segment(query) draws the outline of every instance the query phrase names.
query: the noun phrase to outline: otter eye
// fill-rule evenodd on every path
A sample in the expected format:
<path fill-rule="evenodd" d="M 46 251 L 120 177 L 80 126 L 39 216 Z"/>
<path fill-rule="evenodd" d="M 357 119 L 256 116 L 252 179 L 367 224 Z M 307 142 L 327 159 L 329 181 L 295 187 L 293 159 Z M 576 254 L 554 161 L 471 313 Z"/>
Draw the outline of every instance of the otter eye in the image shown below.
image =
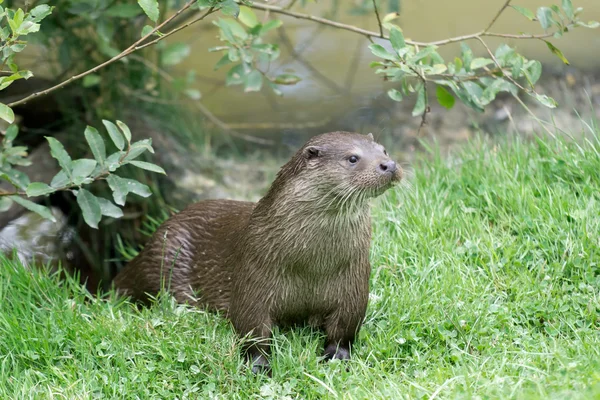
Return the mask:
<path fill-rule="evenodd" d="M 388 156 L 388 154 L 386 150 L 384 149 L 383 151 L 384 155 Z"/>
<path fill-rule="evenodd" d="M 349 157 L 348 160 L 351 164 L 356 164 L 354 163 L 358 162 L 358 156 L 353 155 Z"/>

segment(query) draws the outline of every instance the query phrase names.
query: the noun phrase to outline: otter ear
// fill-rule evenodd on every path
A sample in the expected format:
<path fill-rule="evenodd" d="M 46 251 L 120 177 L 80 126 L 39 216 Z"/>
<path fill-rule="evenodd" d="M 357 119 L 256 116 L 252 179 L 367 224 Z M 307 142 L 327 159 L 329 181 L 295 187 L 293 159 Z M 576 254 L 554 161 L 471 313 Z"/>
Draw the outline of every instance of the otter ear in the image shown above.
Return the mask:
<path fill-rule="evenodd" d="M 304 150 L 304 154 L 307 159 L 311 159 L 319 157 L 323 155 L 323 148 L 319 146 L 307 146 Z"/>
<path fill-rule="evenodd" d="M 368 133 L 367 136 L 372 140 L 374 140 L 373 134 L 372 133 Z"/>

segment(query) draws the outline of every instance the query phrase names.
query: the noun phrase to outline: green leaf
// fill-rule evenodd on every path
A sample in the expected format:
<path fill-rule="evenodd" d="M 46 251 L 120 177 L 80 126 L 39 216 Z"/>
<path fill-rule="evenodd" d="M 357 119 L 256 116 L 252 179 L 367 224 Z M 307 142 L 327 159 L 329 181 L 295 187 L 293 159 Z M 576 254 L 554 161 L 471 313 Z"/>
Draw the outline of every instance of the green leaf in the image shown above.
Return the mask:
<path fill-rule="evenodd" d="M 90 176 L 96 167 L 97 163 L 96 160 L 88 159 L 79 159 L 72 162 L 73 167 L 73 182 L 77 185 L 82 184 L 86 178 Z"/>
<path fill-rule="evenodd" d="M 461 45 L 461 56 L 465 70 L 468 72 L 470 71 L 470 68 L 473 57 L 473 53 L 469 46 L 466 43 L 462 42 Z"/>
<path fill-rule="evenodd" d="M 101 212 L 102 215 L 113 218 L 120 218 L 123 216 L 123 212 L 120 208 L 116 206 L 110 201 L 104 198 L 98 197 L 97 200 L 100 206 Z"/>
<path fill-rule="evenodd" d="M 50 184 L 51 187 L 56 188 L 62 188 L 69 185 L 71 182 L 70 178 L 67 175 L 63 170 L 61 170 L 54 176 Z"/>
<path fill-rule="evenodd" d="M 252 28 L 258 24 L 258 20 L 254 12 L 249 7 L 245 6 L 240 6 L 239 9 L 240 9 L 238 17 L 238 20 L 248 27 Z"/>
<path fill-rule="evenodd" d="M 215 65 L 214 69 L 215 71 L 224 66 L 231 63 L 231 61 L 229 55 L 230 54 L 225 54 Z"/>
<path fill-rule="evenodd" d="M 115 145 L 119 150 L 123 150 L 125 145 L 125 143 L 122 135 L 116 125 L 114 124 L 110 121 L 106 120 L 102 120 L 102 121 L 108 132 L 111 139 Z"/>
<path fill-rule="evenodd" d="M 475 70 L 491 64 L 495 64 L 493 60 L 488 58 L 476 58 L 474 59 L 473 59 L 470 66 L 471 70 Z"/>
<path fill-rule="evenodd" d="M 255 69 L 250 72 L 246 77 L 244 92 L 250 92 L 259 91 L 262 87 L 263 81 L 263 77 L 261 72 Z"/>
<path fill-rule="evenodd" d="M 92 193 L 85 189 L 79 189 L 77 195 L 77 202 L 82 211 L 83 216 L 86 223 L 91 227 L 97 229 L 100 221 L 102 217 L 101 209 L 98 200 Z"/>
<path fill-rule="evenodd" d="M 127 184 L 123 179 L 118 176 L 114 175 L 109 175 L 107 178 L 107 182 L 110 188 L 113 192 L 113 197 L 116 204 L 123 206 L 125 202 L 126 197 L 129 191 Z"/>
<path fill-rule="evenodd" d="M 126 18 L 132 18 L 137 16 L 141 14 L 142 10 L 137 5 L 130 3 L 119 3 L 108 8 L 103 14 L 109 17 Z"/>
<path fill-rule="evenodd" d="M 90 126 L 87 126 L 84 134 L 88 144 L 97 162 L 101 165 L 103 165 L 106 158 L 106 152 L 105 145 L 104 141 L 101 136 L 95 128 Z"/>
<path fill-rule="evenodd" d="M 190 46 L 184 43 L 179 42 L 170 45 L 166 47 L 162 53 L 162 61 L 164 65 L 171 66 L 178 64 L 190 55 L 191 50 Z"/>
<path fill-rule="evenodd" d="M 145 25 L 142 30 L 141 33 L 141 37 L 145 37 L 146 36 L 152 32 L 154 28 L 153 27 L 149 25 Z"/>
<path fill-rule="evenodd" d="M 275 83 L 281 85 L 293 85 L 297 83 L 301 80 L 301 78 L 295 75 L 291 74 L 280 74 L 272 81 Z"/>
<path fill-rule="evenodd" d="M 27 186 L 29 185 L 30 181 L 29 177 L 24 173 L 20 171 L 10 168 L 12 169 L 7 169 L 0 171 L 0 177 L 8 181 L 16 187 L 22 190 L 26 190 Z"/>
<path fill-rule="evenodd" d="M 184 92 L 186 95 L 188 97 L 193 100 L 197 101 L 201 99 L 201 92 L 195 89 L 188 89 L 184 90 Z"/>
<path fill-rule="evenodd" d="M 29 210 L 34 212 L 47 219 L 53 222 L 56 222 L 56 220 L 49 209 L 46 207 L 35 203 L 18 196 L 9 196 L 10 199 L 24 207 Z"/>
<path fill-rule="evenodd" d="M 18 33 L 23 36 L 28 34 L 38 32 L 40 28 L 40 24 L 35 23 L 31 21 L 24 21 L 19 28 Z"/>
<path fill-rule="evenodd" d="M 405 47 L 406 45 L 404 37 L 402 33 L 399 29 L 395 28 L 392 28 L 390 32 L 390 40 L 393 47 L 397 52 L 401 49 Z"/>
<path fill-rule="evenodd" d="M 393 61 L 397 59 L 399 57 L 396 57 L 390 53 L 382 46 L 378 44 L 372 44 L 368 46 L 370 47 L 369 48 L 374 55 L 380 58 Z"/>
<path fill-rule="evenodd" d="M 138 161 L 131 161 L 130 164 L 148 171 L 159 173 L 166 175 L 166 173 L 163 168 L 157 165 L 148 162 Z"/>
<path fill-rule="evenodd" d="M 5 212 L 9 210 L 12 206 L 13 202 L 12 199 L 11 199 L 6 196 L 2 196 L 1 198 L 0 196 L 0 212 Z"/>
<path fill-rule="evenodd" d="M 435 52 L 436 47 L 432 46 L 428 46 L 420 51 L 412 57 L 409 59 L 410 63 L 416 63 L 432 54 L 434 52 Z"/>
<path fill-rule="evenodd" d="M 530 84 L 533 85 L 538 81 L 541 76 L 542 72 L 542 65 L 539 61 L 536 60 L 532 61 L 530 66 L 526 66 L 528 67 L 522 71 L 526 73 L 526 77 L 527 75 Z"/>
<path fill-rule="evenodd" d="M 132 136 L 130 130 L 127 125 L 122 122 L 118 120 L 116 122 L 118 126 L 121 130 L 122 131 L 124 136 L 128 143 L 130 143 Z"/>
<path fill-rule="evenodd" d="M 466 81 L 461 83 L 461 84 L 465 89 L 470 97 L 471 101 L 478 105 L 481 105 L 480 97 L 481 98 L 483 94 L 483 89 L 476 83 L 472 81 Z"/>
<path fill-rule="evenodd" d="M 596 21 L 590 21 L 586 23 L 581 21 L 577 21 L 577 25 L 592 29 L 596 29 L 596 28 L 600 27 L 600 22 Z"/>
<path fill-rule="evenodd" d="M 19 130 L 18 125 L 14 124 L 11 124 L 7 129 L 5 133 L 4 143 L 5 142 L 12 142 L 17 137 Z"/>
<path fill-rule="evenodd" d="M 122 178 L 118 176 L 114 175 L 109 175 L 107 179 L 109 186 L 113 191 L 113 196 L 115 203 L 121 206 L 125 204 L 125 200 L 128 193 L 133 193 L 143 197 L 147 197 L 151 195 L 151 192 L 148 186 L 141 183 L 135 180 L 131 179 Z"/>
<path fill-rule="evenodd" d="M 121 178 L 127 183 L 129 192 L 137 195 L 143 197 L 148 197 L 152 194 L 149 187 L 147 185 L 143 184 L 142 183 L 132 179 Z"/>
<path fill-rule="evenodd" d="M 260 36 L 264 35 L 271 30 L 279 28 L 284 23 L 280 20 L 270 20 L 264 24 L 261 28 L 259 34 Z"/>
<path fill-rule="evenodd" d="M 495 79 L 488 86 L 484 88 L 480 101 L 482 105 L 486 105 L 492 102 L 496 97 L 499 92 L 508 92 L 517 95 L 517 87 L 513 84 L 503 79 Z"/>
<path fill-rule="evenodd" d="M 269 80 L 267 80 L 267 83 L 269 86 L 277 96 L 281 96 L 283 95 L 282 91 L 278 88 L 278 85 L 273 82 Z"/>
<path fill-rule="evenodd" d="M 223 14 L 232 16 L 237 17 L 240 11 L 240 8 L 238 4 L 233 0 L 225 0 L 220 3 L 220 7 Z"/>
<path fill-rule="evenodd" d="M 228 18 L 224 19 L 219 19 L 216 24 L 220 27 L 224 34 L 226 39 L 231 42 L 236 42 L 236 41 L 235 37 L 239 38 L 244 40 L 248 38 L 248 34 L 244 28 L 235 20 Z M 234 38 L 231 35 L 235 36 Z"/>
<path fill-rule="evenodd" d="M 83 86 L 87 88 L 87 87 L 91 87 L 97 85 L 101 82 L 101 77 L 95 74 L 91 74 L 86 76 L 83 78 Z"/>
<path fill-rule="evenodd" d="M 0 118 L 1 118 L 11 124 L 13 123 L 15 118 L 14 113 L 12 109 L 6 105 L 2 103 L 0 103 Z"/>
<path fill-rule="evenodd" d="M 40 182 L 34 182 L 29 184 L 26 190 L 26 193 L 28 197 L 34 197 L 44 195 L 55 192 L 56 190 L 57 189 L 51 187 L 44 183 Z"/>
<path fill-rule="evenodd" d="M 530 10 L 526 8 L 518 6 L 512 5 L 511 7 L 531 21 L 532 21 L 536 18 L 535 17 L 534 13 Z"/>
<path fill-rule="evenodd" d="M 64 148 L 64 146 L 57 140 L 51 137 L 45 137 L 49 143 L 52 157 L 56 159 L 61 167 L 67 174 L 69 176 L 71 175 L 72 167 L 72 160 L 71 158 Z"/>
<path fill-rule="evenodd" d="M 546 30 L 552 25 L 554 21 L 552 16 L 552 12 L 550 8 L 546 7 L 540 7 L 537 11 L 536 16 L 537 14 L 537 18 L 541 25 L 544 30 Z"/>
<path fill-rule="evenodd" d="M 554 108 L 557 106 L 557 102 L 552 98 L 546 95 L 542 95 L 537 93 L 536 92 L 534 97 L 540 102 L 540 103 L 549 108 Z"/>
<path fill-rule="evenodd" d="M 455 99 L 453 95 L 444 87 L 440 85 L 438 85 L 436 89 L 436 97 L 438 101 L 439 104 L 447 109 L 452 109 L 455 103 Z"/>
<path fill-rule="evenodd" d="M 393 100 L 398 102 L 402 101 L 403 97 L 401 92 L 395 89 L 389 89 L 387 93 L 389 97 Z"/>
<path fill-rule="evenodd" d="M 145 13 L 150 19 L 151 20 L 156 23 L 159 17 L 159 12 L 158 1 L 156 0 L 138 0 L 138 3 Z"/>
<path fill-rule="evenodd" d="M 226 86 L 241 84 L 245 82 L 245 78 L 246 72 L 243 64 L 239 64 L 232 67 L 228 72 L 226 78 Z"/>
<path fill-rule="evenodd" d="M 35 7 L 31 10 L 27 19 L 33 22 L 39 22 L 52 13 L 53 7 L 51 7 L 46 4 L 42 4 Z"/>
<path fill-rule="evenodd" d="M 154 153 L 154 150 L 152 146 L 152 141 L 149 137 L 148 139 L 143 139 L 139 141 L 132 143 L 130 147 L 129 152 L 124 159 L 124 161 L 129 161 L 137 157 L 145 151 L 149 151 L 150 153 Z"/>
<path fill-rule="evenodd" d="M 413 116 L 417 116 L 421 115 L 425 112 L 427 104 L 426 94 L 425 87 L 424 85 L 421 85 L 417 93 L 417 99 L 414 107 L 412 113 Z"/>
<path fill-rule="evenodd" d="M 107 157 L 106 162 L 105 160 L 105 165 L 108 169 L 110 172 L 114 172 L 120 165 L 120 161 L 122 157 L 124 157 L 126 153 L 123 151 L 119 151 L 115 153 L 114 153 Z"/>
<path fill-rule="evenodd" d="M 13 23 L 11 26 L 12 29 L 14 25 L 13 33 L 18 33 L 18 29 L 19 29 L 24 20 L 24 12 L 20 7 L 14 14 L 12 21 Z"/>
<path fill-rule="evenodd" d="M 571 0 L 562 0 L 562 7 L 566 15 L 569 19 L 573 19 L 574 17 L 574 11 L 573 7 L 572 2 Z"/>
<path fill-rule="evenodd" d="M 569 65 L 569 61 L 568 61 L 560 50 L 551 43 L 547 41 L 544 41 L 549 49 L 550 49 L 550 51 L 563 61 L 564 64 Z"/>

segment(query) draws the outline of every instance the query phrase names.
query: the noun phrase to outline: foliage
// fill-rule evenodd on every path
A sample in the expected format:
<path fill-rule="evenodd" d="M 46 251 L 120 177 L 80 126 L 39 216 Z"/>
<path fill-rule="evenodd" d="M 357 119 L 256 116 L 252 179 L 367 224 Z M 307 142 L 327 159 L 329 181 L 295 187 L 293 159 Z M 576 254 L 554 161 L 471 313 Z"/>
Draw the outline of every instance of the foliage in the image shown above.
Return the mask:
<path fill-rule="evenodd" d="M 128 164 L 154 172 L 165 173 L 162 168 L 151 163 L 134 160 L 146 151 L 154 153 L 151 139 L 145 139 L 132 143 L 130 130 L 122 121 L 117 121 L 117 125 L 105 120 L 103 122 L 117 151 L 107 156 L 105 142 L 96 129 L 90 126 L 86 127 L 85 138 L 95 159 L 83 158 L 73 160 L 60 142 L 54 138 L 47 137 L 52 155 L 57 161 L 61 168 L 49 184 L 42 182 L 30 182 L 29 176 L 13 167 L 30 165 L 30 161 L 26 159 L 27 148 L 23 146 L 13 146 L 13 142 L 18 133 L 18 128 L 14 124 L 9 127 L 0 148 L 0 177 L 8 181 L 15 187 L 15 191 L 0 193 L 2 208 L 7 209 L 12 200 L 50 220 L 55 220 L 50 211 L 45 207 L 26 199 L 22 196 L 33 197 L 46 196 L 59 191 L 70 191 L 75 195 L 86 223 L 93 228 L 97 228 L 102 216 L 117 218 L 123 217 L 123 211 L 109 200 L 101 197 L 97 197 L 83 187 L 97 181 L 105 179 L 113 193 L 113 197 L 116 204 L 123 206 L 129 193 L 144 197 L 150 196 L 151 192 L 147 186 L 135 180 L 121 177 L 114 173 L 121 167 Z"/>
<path fill-rule="evenodd" d="M 261 69 L 261 65 L 266 67 L 278 58 L 280 53 L 278 45 L 263 43 L 263 37 L 272 30 L 282 25 L 282 20 L 272 19 L 264 24 L 259 23 L 255 14 L 249 7 L 241 6 L 237 19 L 247 27 L 245 28 L 234 19 L 230 18 L 221 18 L 213 23 L 220 29 L 220 38 L 226 45 L 213 48 L 208 51 L 221 51 L 225 53 L 215 66 L 215 70 L 232 63 L 237 63 L 229 69 L 226 79 L 226 85 L 244 85 L 244 92 L 260 91 L 265 80 L 275 93 L 280 95 L 281 91 L 277 88 L 277 84 L 295 84 L 301 79 L 294 75 L 286 74 L 270 77 Z"/>
<path fill-rule="evenodd" d="M 14 10 L 0 6 L 0 21 L 2 21 L 2 25 L 0 25 L 0 49 L 1 53 L 0 58 L 1 62 L 0 72 L 4 73 L 4 69 L 7 65 L 10 70 L 10 75 L 0 77 L 0 90 L 5 89 L 15 81 L 21 79 L 28 79 L 33 75 L 30 70 L 20 70 L 14 59 L 15 55 L 23 51 L 28 43 L 22 37 L 39 31 L 41 21 L 52 13 L 53 8 L 45 4 L 42 4 L 35 7 L 31 11 L 26 12 L 21 8 Z M 0 103 L 0 118 L 11 124 L 14 120 L 14 113 L 11 108 L 4 104 Z M 0 0 L 1 5 L 4 0 Z"/>
<path fill-rule="evenodd" d="M 423 48 L 407 43 L 400 27 L 390 22 L 396 15 L 385 16 L 383 27 L 390 30 L 391 51 L 378 44 L 373 44 L 369 46 L 374 55 L 384 61 L 372 62 L 371 67 L 378 67 L 376 73 L 383 75 L 386 80 L 399 83 L 398 89 L 390 89 L 387 95 L 394 100 L 401 102 L 404 96 L 416 93 L 417 98 L 413 111 L 414 116 L 423 115 L 427 112 L 429 101 L 426 83 L 431 82 L 436 85 L 436 93 L 439 103 L 446 108 L 452 108 L 455 102 L 453 95 L 457 97 L 461 102 L 478 111 L 482 111 L 501 92 L 507 92 L 516 96 L 520 89 L 547 107 L 553 108 L 557 105 L 555 100 L 535 91 L 535 85 L 542 73 L 542 66 L 539 61 L 527 59 L 507 44 L 501 44 L 493 54 L 482 38 L 490 33 L 486 30 L 474 38 L 479 40 L 488 52 L 489 57 L 474 57 L 474 53 L 466 42 L 461 43 L 461 56 L 447 63 L 437 51 L 438 47 L 432 44 Z M 545 31 L 554 30 L 553 37 L 558 38 L 577 27 L 597 28 L 600 24 L 596 22 L 584 23 L 579 17 L 582 11 L 581 7 L 574 11 L 571 0 L 564 0 L 561 9 L 557 6 L 539 8 L 535 17 L 531 10 L 517 6 L 512 7 L 531 21 L 538 20 Z M 567 65 L 567 60 L 561 51 L 550 42 L 540 37 L 551 51 Z M 524 39 L 532 35 L 521 35 Z"/>
<path fill-rule="evenodd" d="M 145 398 L 212 398 L 393 399 L 450 398 L 591 399 L 600 396 L 600 313 L 598 232 L 600 228 L 600 143 L 579 147 L 574 143 L 553 141 L 528 144 L 514 138 L 507 143 L 496 144 L 476 141 L 450 163 L 434 156 L 419 163 L 412 185 L 389 191 L 373 205 L 373 231 L 371 295 L 366 319 L 350 363 L 320 363 L 318 354 L 323 344 L 322 336 L 308 328 L 274 332 L 273 379 L 253 375 L 244 367 L 235 333 L 226 319 L 198 309 L 174 304 L 169 297 L 161 296 L 153 307 L 139 309 L 131 303 L 93 298 L 74 279 L 63 280 L 0 258 L 0 398 L 119 398 L 126 396 Z"/>

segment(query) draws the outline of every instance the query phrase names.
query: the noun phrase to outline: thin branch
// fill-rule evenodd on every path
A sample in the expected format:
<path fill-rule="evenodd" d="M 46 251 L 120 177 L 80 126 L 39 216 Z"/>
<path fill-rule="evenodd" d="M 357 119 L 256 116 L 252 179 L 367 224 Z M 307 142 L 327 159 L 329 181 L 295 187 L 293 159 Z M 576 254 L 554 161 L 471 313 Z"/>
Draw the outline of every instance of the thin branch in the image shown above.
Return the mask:
<path fill-rule="evenodd" d="M 280 7 L 256 3 L 249 3 L 248 7 L 278 14 L 286 15 L 294 18 L 308 20 L 340 29 L 349 31 L 363 35 L 370 39 L 375 38 L 381 38 L 389 40 L 389 36 L 383 35 L 377 32 L 364 29 L 324 18 L 306 14 L 294 12 Z M 437 41 L 427 42 L 421 42 L 405 39 L 406 44 L 425 47 L 432 45 L 441 46 L 453 43 L 476 39 L 483 36 L 500 37 L 510 39 L 541 39 L 553 36 L 553 33 L 548 33 L 536 35 L 528 34 L 509 34 L 489 32 L 483 30 L 478 32 Z"/>
<path fill-rule="evenodd" d="M 383 28 L 379 13 L 376 2 L 376 0 L 373 0 L 373 5 L 376 16 L 378 23 L 380 33 L 380 37 L 382 38 L 384 37 Z"/>
<path fill-rule="evenodd" d="M 22 99 L 9 104 L 7 106 L 12 107 L 23 104 L 32 99 L 42 95 L 45 95 L 53 91 L 61 88 L 98 70 L 119 60 L 136 51 L 153 44 L 190 25 L 204 18 L 214 11 L 212 8 L 198 18 L 169 32 L 150 42 L 143 45 L 139 45 L 161 28 L 190 7 L 196 0 L 191 0 L 170 17 L 156 27 L 150 32 L 117 55 L 101 64 L 82 73 L 74 76 L 56 85 L 42 91 L 34 93 Z"/>
<path fill-rule="evenodd" d="M 481 37 L 476 38 L 478 39 L 492 59 L 496 65 L 503 74 L 509 81 L 522 90 L 523 90 L 527 92 L 528 90 L 518 83 L 512 76 L 505 74 L 504 75 L 503 69 L 496 57 L 489 47 Z"/>
<path fill-rule="evenodd" d="M 497 13 L 488 26 L 483 32 L 488 32 L 495 23 L 500 16 L 510 4 L 512 0 L 506 0 L 505 4 L 503 6 Z"/>

